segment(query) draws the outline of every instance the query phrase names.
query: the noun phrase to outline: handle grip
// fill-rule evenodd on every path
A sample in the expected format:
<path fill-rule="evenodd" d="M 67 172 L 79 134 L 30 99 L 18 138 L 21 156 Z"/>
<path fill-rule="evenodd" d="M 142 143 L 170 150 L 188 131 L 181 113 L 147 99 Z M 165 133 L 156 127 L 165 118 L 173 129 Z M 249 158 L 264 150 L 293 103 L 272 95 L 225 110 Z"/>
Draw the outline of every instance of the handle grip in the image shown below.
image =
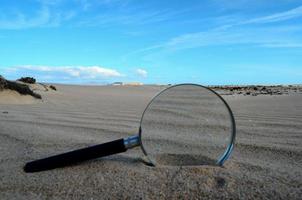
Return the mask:
<path fill-rule="evenodd" d="M 84 161 L 114 154 L 124 152 L 128 149 L 126 149 L 124 143 L 124 139 L 120 139 L 113 141 L 81 149 L 72 151 L 65 153 L 46 158 L 37 160 L 27 163 L 24 167 L 24 171 L 27 172 L 37 172 L 52 169 L 69 165 L 83 161 Z"/>

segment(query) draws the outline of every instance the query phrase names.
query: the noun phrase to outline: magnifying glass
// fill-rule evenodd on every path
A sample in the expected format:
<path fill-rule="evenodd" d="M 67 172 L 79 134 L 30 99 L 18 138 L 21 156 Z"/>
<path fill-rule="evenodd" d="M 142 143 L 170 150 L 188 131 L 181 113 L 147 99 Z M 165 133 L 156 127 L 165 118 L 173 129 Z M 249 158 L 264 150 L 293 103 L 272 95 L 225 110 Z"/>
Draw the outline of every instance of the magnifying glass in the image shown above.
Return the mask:
<path fill-rule="evenodd" d="M 215 165 L 222 166 L 229 157 L 233 149 L 234 145 L 236 132 L 235 120 L 230 108 L 224 99 L 214 91 L 207 87 L 195 84 L 180 84 L 166 88 L 155 96 L 146 107 L 141 118 L 139 130 L 137 134 L 132 136 L 105 143 L 37 160 L 27 163 L 24 167 L 24 172 L 37 172 L 56 168 L 66 166 L 88 160 L 106 156 L 123 152 L 135 147 L 140 147 L 144 154 L 143 158 L 146 163 L 153 166 L 162 165 L 174 165 L 178 166 L 193 165 Z"/>

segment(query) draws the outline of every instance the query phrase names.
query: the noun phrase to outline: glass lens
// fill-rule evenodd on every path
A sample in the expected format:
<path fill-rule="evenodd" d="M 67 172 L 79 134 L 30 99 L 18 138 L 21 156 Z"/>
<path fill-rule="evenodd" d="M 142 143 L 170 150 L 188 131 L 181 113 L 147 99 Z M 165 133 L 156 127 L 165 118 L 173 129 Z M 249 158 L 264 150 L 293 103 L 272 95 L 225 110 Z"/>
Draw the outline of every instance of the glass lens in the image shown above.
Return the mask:
<path fill-rule="evenodd" d="M 153 99 L 147 107 L 142 117 L 140 127 L 140 133 L 143 150 L 148 159 L 152 164 L 169 165 L 214 165 L 218 163 L 227 151 L 233 141 L 235 132 L 234 118 L 229 108 L 223 99 L 217 94 L 205 87 L 197 85 L 185 84 L 171 87 L 163 91 Z"/>

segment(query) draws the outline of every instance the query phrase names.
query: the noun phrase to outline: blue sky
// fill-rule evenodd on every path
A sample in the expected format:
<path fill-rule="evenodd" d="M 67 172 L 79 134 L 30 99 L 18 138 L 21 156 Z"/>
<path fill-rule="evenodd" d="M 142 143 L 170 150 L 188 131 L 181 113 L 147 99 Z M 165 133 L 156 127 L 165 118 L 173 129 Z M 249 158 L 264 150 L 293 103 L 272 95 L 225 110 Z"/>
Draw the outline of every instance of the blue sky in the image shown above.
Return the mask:
<path fill-rule="evenodd" d="M 0 0 L 0 73 L 9 79 L 15 79 L 21 76 L 33 76 L 42 82 L 72 83 L 83 84 L 96 84 L 109 83 L 115 81 L 137 81 L 147 83 L 176 83 L 189 82 L 207 84 L 302 84 L 302 0 L 209 0 L 199 1 L 155 0 L 151 1 L 133 0 L 16 0 L 9 1 Z"/>

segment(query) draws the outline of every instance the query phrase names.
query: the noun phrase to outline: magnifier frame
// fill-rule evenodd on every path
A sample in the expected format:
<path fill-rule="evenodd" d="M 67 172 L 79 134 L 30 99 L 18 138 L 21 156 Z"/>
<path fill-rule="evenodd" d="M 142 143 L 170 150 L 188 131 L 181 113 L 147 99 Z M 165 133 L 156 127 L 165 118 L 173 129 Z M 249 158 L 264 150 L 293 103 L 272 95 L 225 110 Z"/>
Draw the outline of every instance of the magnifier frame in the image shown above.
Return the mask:
<path fill-rule="evenodd" d="M 236 126 L 235 119 L 233 113 L 231 109 L 227 103 L 218 93 L 211 89 L 207 87 L 198 84 L 188 83 L 182 83 L 184 84 L 179 84 L 173 85 L 161 91 L 156 95 L 152 98 L 152 99 L 148 104 L 143 112 L 140 123 L 139 132 L 139 138 L 140 146 L 144 154 L 147 158 L 149 158 L 149 156 L 145 148 L 144 147 L 142 140 L 142 124 L 144 116 L 146 112 L 150 106 L 157 98 L 157 97 L 166 92 L 166 91 L 175 87 L 182 86 L 193 86 L 200 87 L 209 91 L 216 95 L 224 104 L 226 107 L 229 113 L 231 120 L 232 127 L 232 131 L 230 136 L 229 143 L 226 149 L 222 155 L 218 158 L 216 163 L 218 166 L 222 166 L 227 159 L 228 159 L 231 154 L 233 150 L 236 136 Z M 152 159 L 148 159 L 152 164 L 152 165 L 156 165 Z"/>

